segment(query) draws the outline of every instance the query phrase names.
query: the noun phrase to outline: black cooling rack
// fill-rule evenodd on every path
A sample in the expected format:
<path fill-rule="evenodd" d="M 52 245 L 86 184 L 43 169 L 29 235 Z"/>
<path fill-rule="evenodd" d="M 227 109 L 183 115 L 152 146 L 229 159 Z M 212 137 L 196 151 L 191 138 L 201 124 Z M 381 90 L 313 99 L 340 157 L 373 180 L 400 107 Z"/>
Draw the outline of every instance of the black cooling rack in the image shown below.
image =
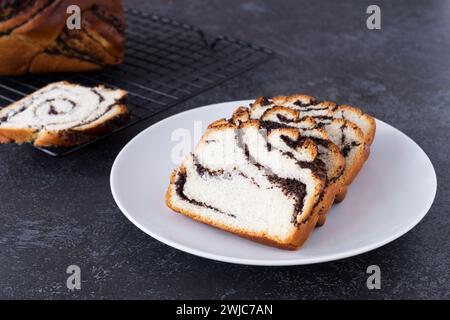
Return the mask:
<path fill-rule="evenodd" d="M 207 36 L 198 28 L 169 19 L 135 10 L 126 10 L 126 61 L 121 66 L 107 68 L 99 72 L 49 75 L 29 75 L 18 77 L 0 77 L 0 107 L 5 106 L 52 82 L 63 80 L 90 86 L 100 84 L 115 88 L 121 88 L 129 91 L 126 102 L 131 114 L 131 119 L 126 125 L 108 134 L 82 145 L 71 148 L 38 148 L 43 152 L 56 157 L 68 155 L 110 135 L 123 130 L 139 122 L 147 119 L 244 72 L 270 59 L 274 54 L 271 50 L 225 36 L 212 38 Z"/>

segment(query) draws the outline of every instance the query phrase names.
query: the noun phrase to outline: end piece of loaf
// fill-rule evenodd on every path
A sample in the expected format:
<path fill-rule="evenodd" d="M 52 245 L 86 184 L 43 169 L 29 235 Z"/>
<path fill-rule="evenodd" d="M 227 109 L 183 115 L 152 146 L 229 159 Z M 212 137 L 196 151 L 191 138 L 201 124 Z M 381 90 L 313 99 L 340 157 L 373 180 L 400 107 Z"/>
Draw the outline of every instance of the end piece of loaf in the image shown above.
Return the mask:
<path fill-rule="evenodd" d="M 166 196 L 166 205 L 175 211 L 207 224 L 259 242 L 286 249 L 296 249 L 304 243 L 316 225 L 319 215 L 314 212 L 314 207 L 321 195 L 325 184 L 324 170 L 317 161 L 317 147 L 313 141 L 302 136 L 298 129 L 272 125 L 259 120 L 241 121 L 238 125 L 234 121 L 220 120 L 210 125 L 192 154 L 187 157 L 179 168 L 173 172 Z"/>
<path fill-rule="evenodd" d="M 128 111 L 123 102 L 126 95 L 126 91 L 109 89 L 99 86 L 91 88 L 65 82 L 58 82 L 49 85 L 18 101 L 0 110 L 0 143 L 14 142 L 19 143 L 28 142 L 40 147 L 49 146 L 61 147 L 78 145 L 111 131 L 120 126 L 128 119 Z"/>
<path fill-rule="evenodd" d="M 125 49 L 124 40 L 124 16 L 122 0 L 94 0 L 72 1 L 66 0 L 50 1 L 46 0 L 1 1 L 0 8 L 0 75 L 18 75 L 28 73 L 67 72 L 78 72 L 96 70 L 108 65 L 116 65 L 123 62 Z M 81 11 L 81 29 L 69 29 L 66 23 L 69 16 L 67 9 L 72 5 L 77 5 Z"/>

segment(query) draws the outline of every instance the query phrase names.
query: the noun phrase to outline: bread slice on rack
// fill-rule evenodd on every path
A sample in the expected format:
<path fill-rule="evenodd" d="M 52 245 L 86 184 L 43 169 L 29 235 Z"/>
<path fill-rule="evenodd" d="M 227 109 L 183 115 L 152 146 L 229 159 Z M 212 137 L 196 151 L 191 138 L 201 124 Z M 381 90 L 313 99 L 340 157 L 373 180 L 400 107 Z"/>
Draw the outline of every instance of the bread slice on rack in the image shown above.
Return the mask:
<path fill-rule="evenodd" d="M 320 226 L 324 224 L 326 219 L 326 215 L 333 203 L 336 195 L 343 184 L 343 172 L 345 168 L 345 160 L 341 153 L 339 147 L 329 140 L 328 133 L 317 125 L 313 118 L 309 117 L 300 118 L 299 111 L 285 107 L 277 106 L 267 110 L 260 119 L 267 123 L 278 123 L 278 125 L 297 128 L 300 132 L 302 136 L 311 140 L 316 144 L 318 151 L 318 161 L 322 161 L 326 175 L 326 181 L 324 189 L 318 201 L 314 207 L 313 212 L 319 214 L 319 219 L 317 225 Z M 243 107 L 239 107 L 233 114 L 232 118 L 235 124 L 243 121 L 247 121 L 250 117 L 250 112 L 249 108 Z"/>
<path fill-rule="evenodd" d="M 128 111 L 123 102 L 126 95 L 126 91 L 109 89 L 102 86 L 92 87 L 86 87 L 66 82 L 59 82 L 50 84 L 26 97 L 0 110 L 0 143 L 14 142 L 19 143 L 28 142 L 40 147 L 65 147 L 81 144 L 111 131 L 124 124 L 128 117 Z"/>
<path fill-rule="evenodd" d="M 272 112 L 272 108 L 283 107 L 297 112 L 298 119 L 303 119 L 306 117 L 310 117 L 316 122 L 317 126 L 327 132 L 330 140 L 338 146 L 345 160 L 346 165 L 343 174 L 343 183 L 336 195 L 335 200 L 337 202 L 342 201 L 345 196 L 347 189 L 346 187 L 352 182 L 359 172 L 368 156 L 372 142 L 374 138 L 376 127 L 374 118 L 366 114 L 357 108 L 345 105 L 340 106 L 333 102 L 323 101 L 319 101 L 308 95 L 297 94 L 289 96 L 278 96 L 271 99 L 261 97 L 255 100 L 250 109 L 250 118 L 257 119 L 265 117 Z M 282 115 L 276 115 L 276 121 L 283 123 L 288 124 L 292 121 Z"/>
<path fill-rule="evenodd" d="M 319 215 L 313 210 L 321 195 L 325 184 L 325 175 L 324 170 L 317 158 L 318 151 L 315 142 L 302 136 L 297 128 L 289 128 L 271 123 L 257 120 L 241 121 L 237 124 L 232 120 L 219 120 L 209 126 L 196 148 L 173 173 L 166 195 L 166 205 L 175 211 L 204 223 L 256 241 L 286 249 L 296 249 L 304 243 L 316 225 Z"/>
<path fill-rule="evenodd" d="M 80 72 L 100 69 L 106 66 L 119 64 L 123 62 L 125 49 L 125 20 L 122 0 L 80 0 L 76 1 L 68 0 L 1 0 L 0 5 L 0 75 L 21 75 L 27 73 L 69 72 Z M 71 21 L 69 12 L 73 9 L 73 5 L 77 6 L 80 11 L 80 28 L 69 28 L 69 22 Z"/>

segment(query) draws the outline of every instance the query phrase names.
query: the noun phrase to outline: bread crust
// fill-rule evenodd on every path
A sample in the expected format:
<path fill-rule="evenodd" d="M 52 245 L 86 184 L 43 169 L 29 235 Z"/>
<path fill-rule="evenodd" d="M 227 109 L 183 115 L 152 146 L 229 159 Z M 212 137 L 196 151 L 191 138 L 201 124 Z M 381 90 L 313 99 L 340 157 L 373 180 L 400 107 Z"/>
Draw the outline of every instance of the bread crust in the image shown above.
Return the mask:
<path fill-rule="evenodd" d="M 372 144 L 375 136 L 376 130 L 376 123 L 375 119 L 371 116 L 365 113 L 359 108 L 348 105 L 341 105 L 337 108 L 344 112 L 351 112 L 358 115 L 360 117 L 366 122 L 369 128 L 365 133 L 364 131 L 365 141 L 368 146 Z"/>
<path fill-rule="evenodd" d="M 340 180 L 338 181 L 333 183 L 329 185 L 324 189 L 324 193 L 320 202 L 317 206 L 316 212 L 313 212 L 318 214 L 318 218 L 317 227 L 321 226 L 325 223 L 327 215 L 332 206 L 335 201 L 336 196 L 338 193 L 342 185 L 342 181 Z"/>
<path fill-rule="evenodd" d="M 368 148 L 367 144 L 363 143 L 356 148 L 356 153 L 354 159 L 353 164 L 351 168 L 346 168 L 344 175 L 344 183 L 347 185 L 351 184 L 352 182 L 360 171 L 367 157 L 366 153 Z M 343 119 L 335 119 L 336 122 L 341 123 L 347 127 L 351 127 L 358 136 L 358 140 L 364 141 L 364 135 L 359 127 L 353 123 Z"/>
<path fill-rule="evenodd" d="M 346 185 L 342 185 L 338 190 L 338 191 L 335 196 L 334 203 L 338 203 L 342 202 L 345 198 L 348 190 L 348 187 Z"/>
<path fill-rule="evenodd" d="M 34 57 L 29 66 L 28 73 L 48 73 L 59 72 L 63 71 L 74 70 L 81 72 L 89 71 L 93 71 L 101 69 L 101 65 L 95 64 L 91 62 L 85 61 L 78 59 L 61 55 L 50 54 L 44 53 L 39 53 Z"/>
<path fill-rule="evenodd" d="M 312 96 L 304 94 L 292 94 L 294 95 L 284 96 L 276 96 L 272 98 L 272 100 L 275 104 L 279 104 L 296 101 L 298 100 L 305 104 L 309 104 L 315 101 L 315 98 Z"/>
<path fill-rule="evenodd" d="M 25 74 L 28 70 L 29 64 L 40 51 L 39 47 L 30 42 L 25 41 L 20 38 L 11 36 L 0 36 L 0 75 L 12 75 Z"/>
<path fill-rule="evenodd" d="M 0 135 L 0 144 L 4 144 L 12 142 L 12 140 L 4 136 Z"/>
<path fill-rule="evenodd" d="M 58 0 L 50 2 L 42 0 L 36 0 L 32 5 L 22 8 L 7 20 L 0 22 L 0 75 L 19 75 L 29 73 L 87 71 L 96 70 L 106 65 L 115 65 L 123 62 L 124 52 L 124 16 L 122 0 Z M 68 30 L 66 26 L 67 8 L 75 3 L 81 10 L 81 30 Z"/>
<path fill-rule="evenodd" d="M 232 122 L 237 125 L 238 125 L 242 122 L 248 121 L 250 116 L 247 108 L 242 106 L 239 106 L 233 113 L 232 118 Z"/>
<path fill-rule="evenodd" d="M 38 133 L 36 130 L 25 128 L 19 128 L 15 129 L 9 128 L 0 128 L 0 137 L 3 137 L 0 140 L 1 143 L 7 143 L 14 142 L 19 144 L 31 142 L 36 138 Z"/>

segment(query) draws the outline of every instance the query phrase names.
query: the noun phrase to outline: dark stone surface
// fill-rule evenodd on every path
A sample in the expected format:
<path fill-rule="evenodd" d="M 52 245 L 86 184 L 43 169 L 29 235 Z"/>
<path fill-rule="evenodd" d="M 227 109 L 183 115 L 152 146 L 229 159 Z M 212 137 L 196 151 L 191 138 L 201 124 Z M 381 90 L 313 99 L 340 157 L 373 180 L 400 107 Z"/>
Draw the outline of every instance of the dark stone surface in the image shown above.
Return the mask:
<path fill-rule="evenodd" d="M 375 116 L 390 123 L 410 136 L 426 151 L 434 165 L 438 176 L 438 192 L 434 205 L 424 220 L 409 233 L 392 243 L 374 251 L 341 261 L 308 266 L 270 268 L 234 265 L 211 261 L 178 251 L 156 241 L 133 226 L 121 213 L 112 199 L 109 184 L 110 168 L 118 152 L 137 132 L 152 123 L 148 122 L 65 159 L 52 159 L 26 146 L 5 145 L 0 147 L 0 298 L 161 298 L 165 299 L 186 298 L 254 298 L 258 299 L 355 298 L 450 298 L 450 196 L 449 150 L 450 132 L 450 3 L 446 1 L 376 1 L 382 7 L 382 31 L 368 31 L 365 24 L 368 1 L 199 1 L 132 0 L 128 4 L 199 26 L 211 33 L 227 34 L 275 49 L 278 53 L 277 58 L 266 64 L 165 113 L 162 117 L 190 108 L 216 102 L 266 95 L 303 91 L 319 97 L 362 106 Z M 65 268 L 71 264 L 80 264 L 83 281 L 81 290 L 72 293 L 65 287 Z M 366 288 L 366 267 L 376 263 L 382 268 L 382 290 L 370 291 Z"/>

